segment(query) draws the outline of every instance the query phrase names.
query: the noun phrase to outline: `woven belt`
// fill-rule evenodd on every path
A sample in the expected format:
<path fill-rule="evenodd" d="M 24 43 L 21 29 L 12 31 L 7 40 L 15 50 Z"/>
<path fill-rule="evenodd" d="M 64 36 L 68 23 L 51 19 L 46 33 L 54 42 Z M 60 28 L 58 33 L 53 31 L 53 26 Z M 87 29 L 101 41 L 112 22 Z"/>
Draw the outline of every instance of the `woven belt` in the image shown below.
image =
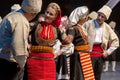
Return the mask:
<path fill-rule="evenodd" d="M 53 48 L 48 46 L 31 46 L 30 51 L 31 52 L 36 52 L 37 53 L 44 52 L 49 53 L 47 52 L 52 53 L 53 53 Z"/>
<path fill-rule="evenodd" d="M 29 58 L 41 60 L 54 60 L 54 58 L 49 58 L 41 57 L 31 56 L 33 57 L 29 57 Z"/>
<path fill-rule="evenodd" d="M 84 45 L 80 46 L 75 46 L 75 50 L 80 50 L 78 51 L 83 50 L 89 50 L 89 45 Z"/>

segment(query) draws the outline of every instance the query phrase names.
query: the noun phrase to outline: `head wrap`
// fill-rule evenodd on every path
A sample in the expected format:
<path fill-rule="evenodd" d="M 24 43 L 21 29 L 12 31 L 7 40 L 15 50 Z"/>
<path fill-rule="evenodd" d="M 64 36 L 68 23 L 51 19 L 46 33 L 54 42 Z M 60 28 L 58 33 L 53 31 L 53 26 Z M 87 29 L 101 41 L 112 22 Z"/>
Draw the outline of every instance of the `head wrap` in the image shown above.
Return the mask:
<path fill-rule="evenodd" d="M 39 13 L 41 11 L 42 1 L 43 0 L 23 0 L 21 7 L 25 12 L 32 13 Z"/>
<path fill-rule="evenodd" d="M 18 4 L 13 4 L 15 5 L 11 6 L 11 12 L 14 11 L 16 11 L 20 9 L 22 7 Z"/>
<path fill-rule="evenodd" d="M 93 11 L 87 16 L 92 19 L 96 19 L 98 14 L 96 13 L 98 12 Z"/>
<path fill-rule="evenodd" d="M 112 21 L 109 23 L 109 25 L 113 30 L 116 26 L 116 22 Z"/>
<path fill-rule="evenodd" d="M 61 22 L 61 11 L 58 11 L 58 14 L 54 22 L 53 23 L 56 27 L 60 27 L 59 26 Z"/>
<path fill-rule="evenodd" d="M 49 4 L 48 7 L 52 7 L 54 10 L 55 8 L 55 10 L 57 14 L 56 18 L 53 22 L 53 26 L 54 25 L 57 27 L 59 27 L 61 20 L 61 15 L 62 13 L 60 7 L 57 3 L 52 2 L 52 3 Z"/>
<path fill-rule="evenodd" d="M 79 20 L 87 15 L 89 11 L 87 6 L 81 6 L 83 7 L 78 7 L 72 11 L 69 17 L 69 23 L 70 25 L 74 25 L 77 24 L 77 23 Z"/>
<path fill-rule="evenodd" d="M 112 11 L 113 10 L 109 7 L 105 5 L 100 9 L 97 11 L 103 13 L 106 17 L 107 21 L 108 20 L 110 15 Z"/>

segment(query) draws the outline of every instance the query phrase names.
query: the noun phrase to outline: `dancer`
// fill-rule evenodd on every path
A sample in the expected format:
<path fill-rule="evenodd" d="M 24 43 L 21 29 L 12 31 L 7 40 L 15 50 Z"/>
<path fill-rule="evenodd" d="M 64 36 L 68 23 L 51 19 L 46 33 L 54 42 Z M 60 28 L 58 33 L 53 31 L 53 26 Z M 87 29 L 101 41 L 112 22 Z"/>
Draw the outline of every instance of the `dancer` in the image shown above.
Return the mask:
<path fill-rule="evenodd" d="M 105 58 L 113 52 L 119 45 L 119 41 L 117 35 L 115 33 L 105 21 L 108 20 L 109 17 L 112 11 L 111 8 L 105 5 L 99 10 L 98 9 L 98 14 L 97 19 L 87 21 L 87 22 L 82 26 L 86 29 L 88 33 L 88 38 L 90 46 L 90 52 L 92 53 L 90 53 L 92 60 L 93 67 L 95 75 L 95 80 L 99 80 L 101 79 L 101 75 L 103 68 L 103 57 Z M 107 46 L 109 41 L 111 41 L 111 44 L 108 49 Z"/>

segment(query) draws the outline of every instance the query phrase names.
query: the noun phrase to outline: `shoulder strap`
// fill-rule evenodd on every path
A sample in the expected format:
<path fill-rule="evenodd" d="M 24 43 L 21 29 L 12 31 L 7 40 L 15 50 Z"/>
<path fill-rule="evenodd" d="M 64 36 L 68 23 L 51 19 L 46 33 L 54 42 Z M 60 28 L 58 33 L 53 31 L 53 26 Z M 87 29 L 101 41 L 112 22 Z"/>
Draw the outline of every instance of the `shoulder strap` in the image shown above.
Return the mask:
<path fill-rule="evenodd" d="M 77 27 L 81 34 L 81 35 L 83 38 L 86 44 L 87 42 L 88 44 L 88 38 L 87 33 L 86 35 L 84 31 L 81 27 L 83 26 L 78 25 Z"/>

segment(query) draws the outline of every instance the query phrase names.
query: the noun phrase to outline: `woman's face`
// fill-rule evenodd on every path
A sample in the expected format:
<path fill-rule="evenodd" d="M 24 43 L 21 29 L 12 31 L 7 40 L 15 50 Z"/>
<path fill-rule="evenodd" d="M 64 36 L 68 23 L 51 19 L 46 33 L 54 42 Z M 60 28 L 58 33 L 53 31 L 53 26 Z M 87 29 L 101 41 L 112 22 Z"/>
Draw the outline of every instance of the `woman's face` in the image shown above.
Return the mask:
<path fill-rule="evenodd" d="M 56 18 L 56 13 L 55 9 L 51 8 L 53 7 L 48 7 L 46 11 L 45 12 L 45 21 L 48 23 L 52 23 Z"/>
<path fill-rule="evenodd" d="M 99 12 L 98 14 L 97 21 L 99 25 L 102 25 L 105 20 L 106 20 L 106 16 L 102 13 Z"/>

